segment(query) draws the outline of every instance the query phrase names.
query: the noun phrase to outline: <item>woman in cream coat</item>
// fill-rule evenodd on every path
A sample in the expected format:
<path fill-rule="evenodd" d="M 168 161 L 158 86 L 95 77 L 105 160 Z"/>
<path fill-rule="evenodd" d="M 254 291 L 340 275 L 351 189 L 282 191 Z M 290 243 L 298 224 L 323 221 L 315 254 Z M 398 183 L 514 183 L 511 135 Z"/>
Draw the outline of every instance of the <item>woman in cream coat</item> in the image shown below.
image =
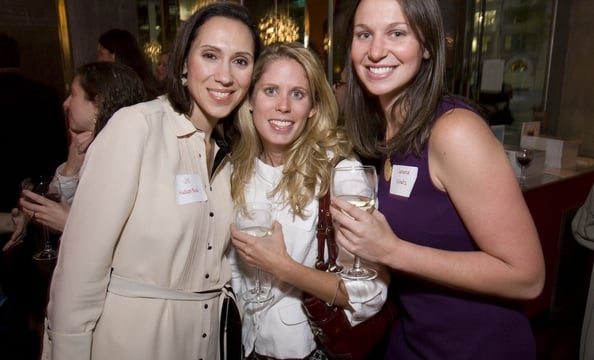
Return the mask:
<path fill-rule="evenodd" d="M 223 254 L 229 242 L 229 224 L 233 218 L 229 185 L 230 169 L 223 139 L 215 128 L 233 115 L 235 110 L 247 93 L 259 47 L 258 32 L 245 8 L 229 1 L 203 7 L 188 20 L 178 36 L 173 48 L 166 96 L 118 111 L 88 149 L 78 188 L 62 238 L 60 253 L 51 286 L 44 354 L 46 358 L 65 360 L 98 359 L 219 359 L 219 304 L 224 285 L 230 281 L 230 267 Z"/>

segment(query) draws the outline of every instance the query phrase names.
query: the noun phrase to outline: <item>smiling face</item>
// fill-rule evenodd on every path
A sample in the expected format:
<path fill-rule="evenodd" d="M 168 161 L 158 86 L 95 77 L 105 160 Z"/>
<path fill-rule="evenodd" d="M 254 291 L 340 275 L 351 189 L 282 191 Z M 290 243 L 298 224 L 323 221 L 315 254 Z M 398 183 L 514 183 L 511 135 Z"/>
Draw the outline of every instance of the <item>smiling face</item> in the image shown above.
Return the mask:
<path fill-rule="evenodd" d="M 390 102 L 398 97 L 419 72 L 422 60 L 430 58 L 428 51 L 424 50 L 417 36 L 409 25 L 400 5 L 397 0 L 362 0 L 355 12 L 353 37 L 351 47 L 351 58 L 354 70 L 364 86 L 370 93 L 379 97 L 381 102 Z"/>
<path fill-rule="evenodd" d="M 280 58 L 268 64 L 261 76 L 255 84 L 250 102 L 254 121 L 254 125 L 261 139 L 264 152 L 267 156 L 277 158 L 301 135 L 309 118 L 314 115 L 316 111 L 313 107 L 313 101 L 309 84 L 305 71 L 297 61 L 285 58 Z"/>
<path fill-rule="evenodd" d="M 201 26 L 196 37 L 193 41 L 186 59 L 187 79 L 187 89 L 193 99 L 194 105 L 192 112 L 192 118 L 198 110 L 209 122 L 216 121 L 229 115 L 245 96 L 249 88 L 253 69 L 255 45 L 249 28 L 240 21 L 218 16 L 209 19 Z"/>
<path fill-rule="evenodd" d="M 67 117 L 68 123 L 70 130 L 76 133 L 80 133 L 86 131 L 94 131 L 95 125 L 95 117 L 97 116 L 98 110 L 95 104 L 90 100 L 88 100 L 86 94 L 80 84 L 79 78 L 77 75 L 72 81 L 70 94 L 63 104 Z"/>

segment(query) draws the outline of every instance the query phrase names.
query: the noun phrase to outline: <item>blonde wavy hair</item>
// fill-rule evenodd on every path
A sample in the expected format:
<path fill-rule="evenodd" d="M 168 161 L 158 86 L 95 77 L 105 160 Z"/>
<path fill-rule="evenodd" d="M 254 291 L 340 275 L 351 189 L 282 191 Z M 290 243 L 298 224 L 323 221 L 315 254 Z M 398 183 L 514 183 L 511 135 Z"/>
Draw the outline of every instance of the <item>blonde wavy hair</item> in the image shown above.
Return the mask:
<path fill-rule="evenodd" d="M 338 117 L 337 103 L 331 88 L 326 79 L 322 64 L 317 55 L 299 43 L 280 43 L 271 45 L 264 49 L 254 66 L 252 82 L 249 93 L 251 99 L 255 85 L 266 71 L 269 64 L 281 59 L 293 60 L 300 64 L 307 77 L 312 98 L 312 105 L 316 110 L 315 115 L 308 119 L 301 135 L 291 144 L 284 157 L 284 166 L 282 179 L 273 191 L 268 196 L 272 197 L 281 193 L 285 206 L 289 205 L 295 215 L 301 218 L 307 217 L 304 211 L 307 204 L 315 198 L 319 198 L 329 191 L 330 173 L 331 169 L 339 159 L 349 157 L 351 153 L 351 145 L 343 129 L 337 127 Z M 231 177 L 231 185 L 232 197 L 236 208 L 245 210 L 245 185 L 249 183 L 255 172 L 255 160 L 263 152 L 262 143 L 254 125 L 252 115 L 249 110 L 249 98 L 239 108 L 237 120 L 238 133 L 233 144 L 231 159 L 233 170 Z M 315 193 L 319 184 L 319 193 Z"/>

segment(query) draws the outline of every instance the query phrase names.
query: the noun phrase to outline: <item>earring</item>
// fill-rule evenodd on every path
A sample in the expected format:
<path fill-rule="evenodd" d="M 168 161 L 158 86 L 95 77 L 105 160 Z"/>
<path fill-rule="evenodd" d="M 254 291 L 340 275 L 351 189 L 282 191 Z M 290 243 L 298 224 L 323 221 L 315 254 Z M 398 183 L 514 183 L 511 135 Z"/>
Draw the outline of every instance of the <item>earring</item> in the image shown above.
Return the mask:
<path fill-rule="evenodd" d="M 188 81 L 187 77 L 187 73 L 183 73 L 181 77 L 181 82 L 182 86 L 187 86 L 187 81 Z"/>

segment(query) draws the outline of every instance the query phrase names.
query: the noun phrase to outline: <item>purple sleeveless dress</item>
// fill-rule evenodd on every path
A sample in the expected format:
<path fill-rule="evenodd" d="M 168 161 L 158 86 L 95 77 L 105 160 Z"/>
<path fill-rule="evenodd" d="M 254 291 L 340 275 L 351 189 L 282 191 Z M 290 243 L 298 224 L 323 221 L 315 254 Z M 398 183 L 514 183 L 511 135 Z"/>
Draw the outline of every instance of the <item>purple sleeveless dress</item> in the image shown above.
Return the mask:
<path fill-rule="evenodd" d="M 520 304 L 495 298 L 483 297 L 450 289 L 393 271 L 391 283 L 391 296 L 402 308 L 402 317 L 391 332 L 386 359 L 406 360 L 411 359 L 455 359 L 532 360 L 536 358 L 535 344 L 529 321 L 522 312 Z M 447 194 L 436 189 L 431 182 L 428 169 L 428 150 L 426 145 L 420 157 L 412 155 L 391 158 L 392 165 L 406 165 L 418 168 L 418 176 L 409 197 L 390 194 L 390 184 L 383 176 L 385 157 L 382 161 L 379 176 L 379 209 L 387 218 L 394 232 L 401 238 L 420 245 L 453 251 L 474 251 L 478 249 L 468 232 Z M 438 107 L 437 116 L 453 108 L 471 108 L 459 99 L 445 100 Z"/>

